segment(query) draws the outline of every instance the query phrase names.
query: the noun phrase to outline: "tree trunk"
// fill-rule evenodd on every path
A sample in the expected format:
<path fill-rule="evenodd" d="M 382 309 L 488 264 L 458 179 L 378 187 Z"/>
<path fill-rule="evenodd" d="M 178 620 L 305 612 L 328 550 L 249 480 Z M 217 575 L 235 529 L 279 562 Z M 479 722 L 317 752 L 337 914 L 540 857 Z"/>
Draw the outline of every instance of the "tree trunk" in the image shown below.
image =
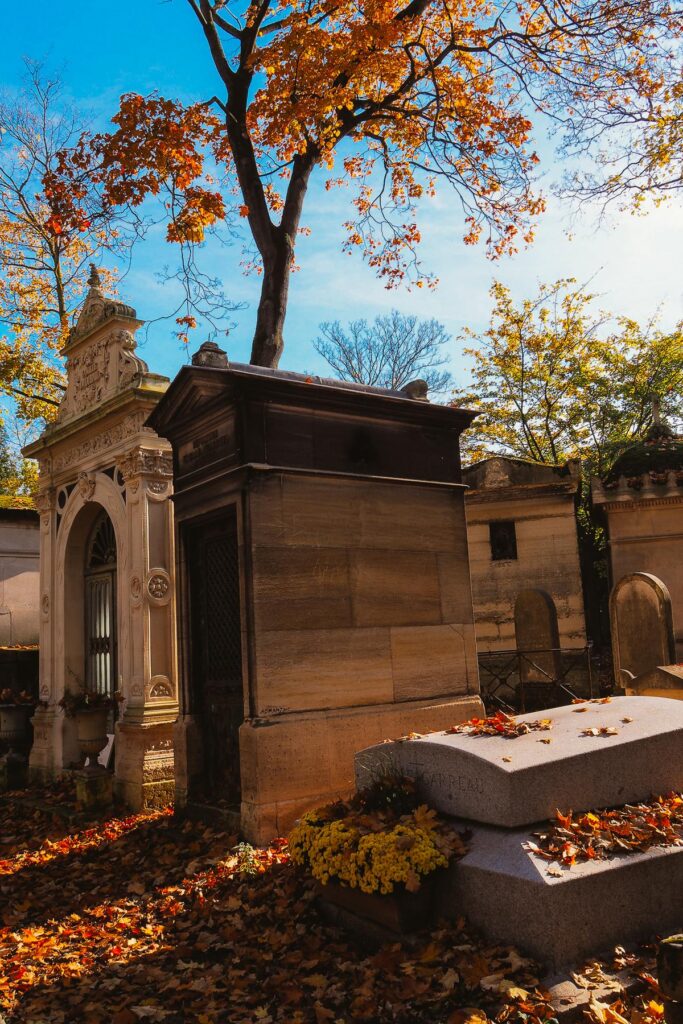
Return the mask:
<path fill-rule="evenodd" d="M 289 284 L 294 247 L 292 239 L 280 228 L 274 234 L 272 255 L 263 259 L 263 279 L 250 360 L 250 364 L 277 368 L 283 349 L 283 328 L 286 314 Z"/>
<path fill-rule="evenodd" d="M 263 281 L 250 362 L 255 365 L 277 368 L 283 348 L 283 328 L 287 307 L 288 291 L 296 238 L 310 175 L 317 157 L 317 150 L 311 146 L 306 153 L 297 155 L 294 160 L 280 224 L 269 232 L 267 245 L 259 246 L 263 263 Z M 258 184 L 262 185 L 259 177 Z"/>

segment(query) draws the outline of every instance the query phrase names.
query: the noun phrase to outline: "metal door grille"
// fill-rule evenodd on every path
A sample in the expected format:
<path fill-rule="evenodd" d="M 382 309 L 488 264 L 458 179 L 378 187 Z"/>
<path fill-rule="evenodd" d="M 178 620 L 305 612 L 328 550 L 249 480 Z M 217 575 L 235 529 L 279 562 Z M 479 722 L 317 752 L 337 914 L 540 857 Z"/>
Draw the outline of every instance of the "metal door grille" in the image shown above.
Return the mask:
<path fill-rule="evenodd" d="M 86 689 L 111 696 L 116 690 L 116 611 L 115 607 L 116 555 L 116 542 L 113 524 L 104 509 L 94 523 L 87 548 L 85 573 Z"/>
<path fill-rule="evenodd" d="M 208 539 L 205 544 L 206 598 L 206 633 L 207 673 L 209 680 L 221 680 L 241 684 L 241 637 L 239 595 L 239 570 L 236 538 L 232 532 Z"/>
<path fill-rule="evenodd" d="M 110 695 L 114 693 L 114 681 L 113 656 L 114 650 L 114 578 L 112 573 L 105 573 L 87 578 L 86 585 L 87 615 L 86 620 L 88 625 L 87 640 L 88 671 L 87 678 L 88 689 Z"/>

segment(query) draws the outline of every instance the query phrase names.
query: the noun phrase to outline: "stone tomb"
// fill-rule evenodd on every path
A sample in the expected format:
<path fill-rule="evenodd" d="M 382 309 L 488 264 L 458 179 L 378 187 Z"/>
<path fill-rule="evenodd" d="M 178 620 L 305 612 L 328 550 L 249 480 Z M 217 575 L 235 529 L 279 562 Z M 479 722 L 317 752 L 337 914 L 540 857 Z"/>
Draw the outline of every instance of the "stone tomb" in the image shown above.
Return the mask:
<path fill-rule="evenodd" d="M 520 660 L 520 679 L 522 683 L 553 683 L 561 677 L 560 643 L 557 612 L 551 596 L 541 589 L 528 589 L 521 592 L 515 601 L 514 612 L 516 648 L 523 656 Z"/>
<path fill-rule="evenodd" d="M 668 665 L 676 663 L 676 649 L 671 598 L 667 586 L 657 577 L 647 572 L 635 572 L 622 578 L 615 586 L 610 595 L 610 619 L 615 679 L 618 686 L 628 686 L 631 680 L 659 665 Z"/>
<path fill-rule="evenodd" d="M 179 573 L 180 716 L 175 731 L 176 807 L 205 814 L 208 808 L 230 808 L 249 841 L 263 842 L 285 832 L 302 811 L 353 789 L 354 751 L 412 729 L 438 729 L 481 713 L 464 506 L 459 457 L 459 436 L 474 414 L 420 400 L 421 388 L 397 392 L 231 363 L 215 344 L 206 343 L 176 378 L 149 421 L 172 444 L 174 456 L 174 503 Z"/>
<path fill-rule="evenodd" d="M 594 703 L 551 709 L 543 713 L 554 722 L 549 732 L 533 731 L 519 738 L 433 734 L 419 739 L 379 745 L 356 754 L 356 781 L 360 788 L 386 769 L 417 778 L 424 801 L 472 830 L 469 853 L 445 873 L 438 899 L 445 916 L 464 915 L 493 940 L 516 943 L 553 969 L 620 942 L 680 927 L 683 889 L 683 847 L 653 848 L 646 852 L 559 868 L 525 849 L 539 823 L 553 816 L 556 809 L 580 811 L 640 801 L 659 793 L 683 789 L 683 704 L 663 698 L 619 697 L 606 704 Z M 584 728 L 617 727 L 617 736 L 581 736 Z M 521 722 L 539 717 L 535 714 L 518 717 Z"/>

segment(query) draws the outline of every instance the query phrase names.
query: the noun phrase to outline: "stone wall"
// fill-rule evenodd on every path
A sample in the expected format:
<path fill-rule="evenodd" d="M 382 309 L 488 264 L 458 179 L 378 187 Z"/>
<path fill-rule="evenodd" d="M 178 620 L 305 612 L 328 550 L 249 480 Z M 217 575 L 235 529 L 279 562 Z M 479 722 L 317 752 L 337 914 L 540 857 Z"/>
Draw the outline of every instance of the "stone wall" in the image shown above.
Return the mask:
<path fill-rule="evenodd" d="M 464 478 L 471 488 L 466 497 L 469 554 L 478 649 L 483 653 L 515 649 L 514 605 L 519 593 L 528 588 L 543 589 L 554 600 L 557 611 L 561 647 L 581 647 L 587 642 L 575 512 L 576 475 L 558 479 L 553 473 L 554 467 L 532 467 L 539 479 L 526 481 L 517 480 L 508 471 L 508 465 L 516 460 L 496 459 L 486 462 L 502 464 L 494 477 L 489 464 L 488 474 L 474 475 L 475 466 L 465 471 Z M 489 524 L 498 521 L 515 523 L 517 558 L 493 560 Z"/>
<path fill-rule="evenodd" d="M 598 479 L 592 482 L 593 501 L 603 509 L 607 525 L 611 584 L 616 586 L 623 577 L 635 572 L 647 572 L 659 578 L 666 586 L 671 597 L 678 660 L 683 660 L 683 487 L 677 478 L 682 475 L 672 472 L 662 475 L 662 481 L 653 482 L 648 473 L 637 479 L 621 477 L 616 487 L 606 488 Z"/>
<path fill-rule="evenodd" d="M 31 510 L 23 510 L 17 513 L 0 509 L 0 647 L 37 644 L 39 629 L 39 568 L 40 526 L 38 513 Z"/>

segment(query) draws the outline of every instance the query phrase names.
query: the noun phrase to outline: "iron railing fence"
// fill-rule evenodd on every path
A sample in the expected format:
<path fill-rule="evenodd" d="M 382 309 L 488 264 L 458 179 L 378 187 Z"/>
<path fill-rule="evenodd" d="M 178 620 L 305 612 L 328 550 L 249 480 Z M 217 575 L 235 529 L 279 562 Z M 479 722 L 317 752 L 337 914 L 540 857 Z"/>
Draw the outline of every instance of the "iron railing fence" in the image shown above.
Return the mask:
<path fill-rule="evenodd" d="M 593 645 L 591 641 L 582 647 L 535 650 L 509 650 L 478 653 L 481 696 L 488 713 L 500 709 L 510 713 L 525 712 L 530 704 L 536 710 L 594 696 L 592 661 Z M 554 667 L 548 672 L 548 664 Z"/>

